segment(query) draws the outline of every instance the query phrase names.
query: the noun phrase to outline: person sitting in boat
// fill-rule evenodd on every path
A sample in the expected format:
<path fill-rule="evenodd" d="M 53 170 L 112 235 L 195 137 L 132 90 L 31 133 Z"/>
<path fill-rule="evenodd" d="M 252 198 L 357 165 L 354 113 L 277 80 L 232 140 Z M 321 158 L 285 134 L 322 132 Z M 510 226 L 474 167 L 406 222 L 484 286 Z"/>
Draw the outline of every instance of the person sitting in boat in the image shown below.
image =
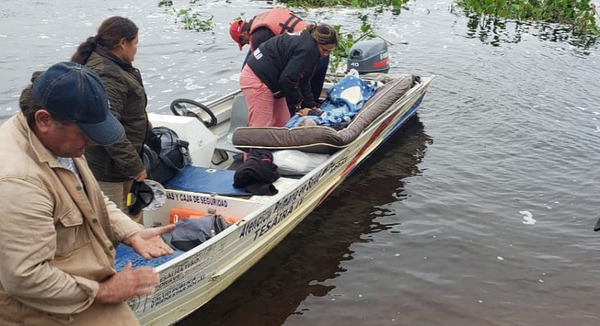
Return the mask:
<path fill-rule="evenodd" d="M 376 85 L 370 85 L 360 78 L 357 73 L 348 75 L 327 90 L 327 97 L 319 109 L 302 109 L 294 116 L 290 120 L 284 127 L 291 128 L 310 125 L 318 125 L 330 127 L 340 130 L 346 127 L 368 99 L 373 95 L 376 89 Z M 309 123 L 308 120 L 312 120 L 315 123 Z"/>
<path fill-rule="evenodd" d="M 125 137 L 114 144 L 109 146 L 90 146 L 85 153 L 86 159 L 104 194 L 117 204 L 119 208 L 137 222 L 143 225 L 143 211 L 133 214 L 129 214 L 126 199 L 134 181 L 142 181 L 148 177 L 142 159 L 143 145 L 150 126 L 146 111 L 147 99 L 139 70 L 131 66 L 137 51 L 138 37 L 138 27 L 128 18 L 115 16 L 104 20 L 98 29 L 98 34 L 81 43 L 73 55 L 71 61 L 88 66 L 98 74 L 106 86 L 108 91 L 111 111 L 123 126 L 125 130 Z"/>
<path fill-rule="evenodd" d="M 288 33 L 297 33 L 309 26 L 309 23 L 303 20 L 288 9 L 281 7 L 277 7 L 257 15 L 247 22 L 241 19 L 234 20 L 230 26 L 230 36 L 238 45 L 241 51 L 244 45 L 249 44 L 250 48 L 242 66 L 245 65 L 252 51 L 256 49 L 265 41 L 277 35 Z M 311 79 L 311 91 L 315 100 L 320 98 L 329 63 L 329 55 L 319 58 L 317 66 Z M 290 112 L 291 116 L 296 112 Z"/>
<path fill-rule="evenodd" d="M 240 85 L 247 102 L 249 113 L 249 126 L 270 127 L 282 127 L 291 119 L 290 111 L 295 112 L 305 107 L 316 108 L 317 104 L 310 90 L 310 79 L 320 57 L 328 56 L 338 43 L 337 31 L 328 24 L 312 24 L 307 28 L 295 34 L 286 33 L 276 36 L 261 44 L 250 56 L 240 75 Z"/>
<path fill-rule="evenodd" d="M 58 326 L 63 325 L 82 326 L 124 326 L 139 325 L 138 320 L 125 300 L 136 296 L 152 294 L 160 278 L 150 267 L 132 269 L 130 265 L 118 273 L 114 270 L 115 249 L 119 241 L 129 245 L 145 258 L 157 257 L 173 253 L 172 249 L 160 239 L 160 235 L 172 231 L 174 226 L 146 229 L 132 220 L 103 195 L 83 156 L 85 148 L 93 144 L 110 145 L 120 140 L 124 135 L 123 127 L 110 112 L 107 92 L 99 76 L 87 67 L 71 62 L 53 64 L 45 73 L 34 73 L 33 84 L 23 90 L 20 100 L 21 112 L 11 118 L 0 127 L 0 158 L 3 163 L 0 172 L 0 214 L 3 220 L 0 224 L 0 250 L 2 257 L 0 268 L 0 325 Z"/>

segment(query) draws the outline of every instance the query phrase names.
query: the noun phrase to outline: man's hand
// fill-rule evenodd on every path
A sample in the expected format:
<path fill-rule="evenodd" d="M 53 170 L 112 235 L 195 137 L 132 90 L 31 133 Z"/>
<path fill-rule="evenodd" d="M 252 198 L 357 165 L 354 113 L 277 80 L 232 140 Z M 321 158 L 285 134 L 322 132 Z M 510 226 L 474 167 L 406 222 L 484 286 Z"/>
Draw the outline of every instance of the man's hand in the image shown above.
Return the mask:
<path fill-rule="evenodd" d="M 127 266 L 122 270 L 113 275 L 105 281 L 99 283 L 99 289 L 95 298 L 95 302 L 109 304 L 119 303 L 136 296 L 153 294 L 156 286 L 159 284 L 159 275 L 153 271 L 151 267 L 145 267 L 133 269 L 130 261 Z"/>
<path fill-rule="evenodd" d="M 296 114 L 300 116 L 315 115 L 313 112 L 317 113 L 319 110 L 320 109 L 316 106 L 315 106 L 311 108 L 306 107 L 301 109 L 296 112 Z"/>
<path fill-rule="evenodd" d="M 307 116 L 311 110 L 311 108 L 303 108 L 299 110 L 296 113 L 297 115 L 302 116 Z"/>
<path fill-rule="evenodd" d="M 132 176 L 133 179 L 140 182 L 147 178 L 147 172 L 145 168 L 144 170 L 137 175 L 136 176 Z"/>
<path fill-rule="evenodd" d="M 173 231 L 175 227 L 174 223 L 169 225 L 160 227 L 144 229 L 137 232 L 123 241 L 127 245 L 131 246 L 135 251 L 146 259 L 158 257 L 174 253 L 172 248 L 163 241 L 160 235 L 166 233 Z"/>

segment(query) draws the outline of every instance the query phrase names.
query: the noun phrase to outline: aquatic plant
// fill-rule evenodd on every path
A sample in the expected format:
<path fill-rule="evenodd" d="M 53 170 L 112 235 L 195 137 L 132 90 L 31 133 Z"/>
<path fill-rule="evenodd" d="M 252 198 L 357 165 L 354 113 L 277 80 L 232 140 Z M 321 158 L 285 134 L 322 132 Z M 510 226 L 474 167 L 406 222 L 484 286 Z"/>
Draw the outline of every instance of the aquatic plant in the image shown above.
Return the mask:
<path fill-rule="evenodd" d="M 564 24 L 570 26 L 573 33 L 577 35 L 584 35 L 589 34 L 596 35 L 600 35 L 600 31 L 595 19 L 597 14 L 595 5 L 588 0 L 456 0 L 456 4 L 467 11 L 481 16 L 485 16 L 486 20 L 493 20 L 501 18 L 508 19 L 514 19 L 518 21 L 533 21 Z"/>
<path fill-rule="evenodd" d="M 188 30 L 203 31 L 207 31 L 212 30 L 213 26 L 213 15 L 205 12 L 201 12 L 190 9 L 192 8 L 184 9 L 177 9 L 173 8 L 173 0 L 159 0 L 158 7 L 164 7 L 166 12 L 171 12 L 171 8 L 173 13 L 177 16 L 176 22 L 183 22 L 183 28 Z M 194 5 L 198 0 L 189 0 L 190 5 Z"/>
<path fill-rule="evenodd" d="M 403 4 L 409 1 L 407 0 L 283 0 L 282 2 L 289 6 L 307 8 L 326 7 L 341 6 L 355 8 L 368 8 L 375 7 L 386 8 L 390 8 L 395 11 L 399 12 Z"/>
<path fill-rule="evenodd" d="M 338 46 L 331 52 L 329 70 L 333 72 L 337 72 L 340 65 L 345 63 L 349 55 L 350 50 L 355 43 L 361 40 L 381 37 L 376 34 L 372 25 L 368 23 L 368 15 L 359 14 L 359 19 L 362 21 L 359 32 L 341 33 L 341 25 L 335 25 L 333 26 L 338 33 Z"/>
<path fill-rule="evenodd" d="M 184 25 L 184 29 L 199 31 L 207 31 L 212 30 L 213 26 L 213 20 L 214 16 L 208 13 L 195 11 L 191 9 L 181 9 L 179 10 L 173 9 L 179 19 Z"/>

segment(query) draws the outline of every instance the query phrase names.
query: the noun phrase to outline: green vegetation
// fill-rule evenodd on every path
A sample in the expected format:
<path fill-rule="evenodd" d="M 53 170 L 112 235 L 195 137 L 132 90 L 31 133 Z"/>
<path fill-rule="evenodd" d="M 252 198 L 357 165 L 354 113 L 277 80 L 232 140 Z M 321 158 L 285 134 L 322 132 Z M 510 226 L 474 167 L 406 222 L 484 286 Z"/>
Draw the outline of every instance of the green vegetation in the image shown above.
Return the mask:
<path fill-rule="evenodd" d="M 177 15 L 180 20 L 184 25 L 184 29 L 199 31 L 207 31 L 212 30 L 213 26 L 213 20 L 214 16 L 205 12 L 201 12 L 195 11 L 191 9 L 182 9 L 178 10 L 174 9 L 173 10 Z"/>
<path fill-rule="evenodd" d="M 338 33 L 338 46 L 332 51 L 331 55 L 329 68 L 331 72 L 336 72 L 340 66 L 346 63 L 346 59 L 348 58 L 350 50 L 355 43 L 361 40 L 379 37 L 375 32 L 372 26 L 367 23 L 368 15 L 359 14 L 359 17 L 362 22 L 360 29 L 360 32 L 351 32 L 345 34 L 341 32 L 341 25 L 335 25 L 333 26 Z"/>
<path fill-rule="evenodd" d="M 391 8 L 395 14 L 399 14 L 403 4 L 409 1 L 407 0 L 288 0 L 283 2 L 288 6 L 307 8 L 330 7 L 339 6 L 355 8 L 365 8 L 378 7 L 382 9 L 385 8 Z"/>
<path fill-rule="evenodd" d="M 168 11 L 170 7 L 177 17 L 177 21 L 183 23 L 183 28 L 188 30 L 203 31 L 201 32 L 213 30 L 213 20 L 214 16 L 208 13 L 204 12 L 197 11 L 190 8 L 186 9 L 177 9 L 173 8 L 173 1 L 169 0 L 161 0 L 157 3 L 159 7 L 165 7 Z M 198 0 L 189 0 L 190 5 L 194 5 Z"/>
<path fill-rule="evenodd" d="M 494 20 L 499 18 L 512 19 L 520 21 L 538 21 L 552 23 L 558 23 L 570 26 L 572 33 L 576 35 L 600 35 L 600 31 L 595 19 L 596 13 L 595 5 L 590 3 L 589 0 L 456 0 L 457 4 L 468 12 L 471 12 Z"/>

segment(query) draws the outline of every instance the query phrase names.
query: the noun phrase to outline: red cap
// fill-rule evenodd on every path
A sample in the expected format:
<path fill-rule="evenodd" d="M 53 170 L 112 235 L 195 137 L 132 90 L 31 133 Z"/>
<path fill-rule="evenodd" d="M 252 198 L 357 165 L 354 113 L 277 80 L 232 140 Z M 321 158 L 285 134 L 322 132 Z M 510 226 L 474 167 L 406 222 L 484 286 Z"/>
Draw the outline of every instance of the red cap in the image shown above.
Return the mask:
<path fill-rule="evenodd" d="M 233 40 L 239 45 L 239 49 L 242 50 L 243 45 L 240 41 L 240 35 L 242 32 L 242 30 L 246 23 L 245 21 L 240 19 L 232 22 L 230 28 L 230 35 Z"/>

